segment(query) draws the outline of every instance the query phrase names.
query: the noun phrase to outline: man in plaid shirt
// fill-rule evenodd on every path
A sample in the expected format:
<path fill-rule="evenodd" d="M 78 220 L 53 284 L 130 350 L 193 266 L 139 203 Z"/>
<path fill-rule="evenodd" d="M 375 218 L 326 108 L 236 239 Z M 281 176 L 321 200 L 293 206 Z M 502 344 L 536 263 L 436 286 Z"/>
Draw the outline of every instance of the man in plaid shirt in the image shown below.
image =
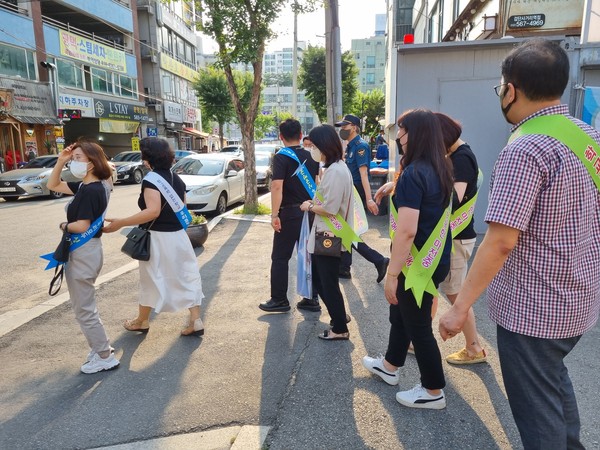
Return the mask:
<path fill-rule="evenodd" d="M 454 305 L 440 320 L 440 334 L 444 340 L 459 334 L 469 309 L 487 287 L 490 316 L 497 324 L 497 344 L 504 382 L 512 412 L 525 449 L 583 449 L 579 436 L 580 423 L 576 399 L 564 360 L 584 333 L 596 324 L 600 308 L 600 194 L 590 174 L 574 152 L 556 139 L 543 135 L 525 134 L 513 140 L 500 153 L 491 178 L 489 204 L 485 219 L 490 226 Z M 570 116 L 567 107 L 559 102 L 569 80 L 569 63 L 565 51 L 556 43 L 541 39 L 532 39 L 514 50 L 503 60 L 501 85 L 495 87 L 504 116 L 515 130 L 531 118 L 547 115 L 563 115 L 575 123 L 600 145 L 600 132 Z"/>

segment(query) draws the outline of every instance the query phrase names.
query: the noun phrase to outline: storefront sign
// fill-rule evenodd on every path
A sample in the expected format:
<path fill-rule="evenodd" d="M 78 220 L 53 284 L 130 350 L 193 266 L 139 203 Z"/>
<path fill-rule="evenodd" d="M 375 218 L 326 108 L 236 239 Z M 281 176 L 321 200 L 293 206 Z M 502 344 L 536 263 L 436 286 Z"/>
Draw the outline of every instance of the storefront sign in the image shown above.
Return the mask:
<path fill-rule="evenodd" d="M 184 122 L 186 123 L 190 123 L 195 125 L 197 118 L 196 110 L 195 108 L 185 107 L 184 105 L 185 111 Z"/>
<path fill-rule="evenodd" d="M 60 51 L 61 55 L 91 64 L 99 67 L 124 73 L 126 73 L 126 61 L 125 52 L 62 30 L 59 30 Z"/>
<path fill-rule="evenodd" d="M 0 110 L 4 112 L 10 112 L 12 108 L 13 99 L 13 95 L 12 91 L 5 89 L 0 89 Z"/>
<path fill-rule="evenodd" d="M 160 57 L 160 66 L 161 68 L 178 76 L 186 79 L 189 81 L 194 81 L 198 74 L 195 70 L 187 66 L 172 58 L 164 53 L 162 53 Z"/>
<path fill-rule="evenodd" d="M 13 90 L 13 102 L 12 109 L 9 111 L 12 116 L 25 116 L 43 119 L 48 118 L 56 118 L 56 111 L 52 99 L 52 93 L 48 84 L 23 80 L 17 80 L 9 78 L 0 77 L 0 89 L 9 90 Z"/>
<path fill-rule="evenodd" d="M 132 137 L 131 139 L 131 143 L 132 151 L 140 151 L 140 141 L 139 137 Z"/>
<path fill-rule="evenodd" d="M 103 133 L 109 133 L 130 134 L 135 133 L 139 127 L 139 122 L 135 121 L 116 120 L 106 119 L 99 119 L 99 131 Z"/>
<path fill-rule="evenodd" d="M 600 126 L 600 87 L 594 87 L 586 86 L 585 89 L 583 109 L 582 116 L 582 120 L 587 123 L 593 127 L 598 129 Z"/>
<path fill-rule="evenodd" d="M 174 102 L 164 101 L 163 103 L 165 119 L 167 121 L 179 123 L 183 123 L 183 105 Z"/>
<path fill-rule="evenodd" d="M 509 31 L 517 33 L 522 30 L 533 31 L 540 31 L 574 29 L 580 29 L 582 25 L 582 21 L 584 8 L 584 0 L 511 0 L 507 24 Z"/>
<path fill-rule="evenodd" d="M 147 122 L 148 120 L 148 109 L 144 106 L 139 106 L 127 103 L 121 102 L 94 99 L 94 107 L 95 117 L 108 119 L 129 120 Z"/>
<path fill-rule="evenodd" d="M 92 118 L 95 117 L 93 104 L 93 100 L 91 97 L 74 95 L 63 93 L 59 95 L 59 108 L 67 110 L 70 109 L 76 109 L 81 111 L 81 117 L 88 117 Z"/>
<path fill-rule="evenodd" d="M 146 133 L 148 137 L 157 137 L 158 135 L 158 128 L 154 127 L 149 127 L 146 129 Z"/>

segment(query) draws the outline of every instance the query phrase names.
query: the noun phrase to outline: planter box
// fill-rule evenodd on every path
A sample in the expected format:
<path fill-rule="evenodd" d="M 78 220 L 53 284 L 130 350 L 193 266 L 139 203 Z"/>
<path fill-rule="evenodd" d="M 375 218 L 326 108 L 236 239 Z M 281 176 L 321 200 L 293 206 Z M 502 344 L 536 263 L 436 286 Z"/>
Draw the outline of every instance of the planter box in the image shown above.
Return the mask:
<path fill-rule="evenodd" d="M 204 224 L 193 225 L 189 225 L 186 231 L 191 243 L 194 248 L 202 246 L 206 241 L 208 237 L 208 224 L 204 223 Z"/>

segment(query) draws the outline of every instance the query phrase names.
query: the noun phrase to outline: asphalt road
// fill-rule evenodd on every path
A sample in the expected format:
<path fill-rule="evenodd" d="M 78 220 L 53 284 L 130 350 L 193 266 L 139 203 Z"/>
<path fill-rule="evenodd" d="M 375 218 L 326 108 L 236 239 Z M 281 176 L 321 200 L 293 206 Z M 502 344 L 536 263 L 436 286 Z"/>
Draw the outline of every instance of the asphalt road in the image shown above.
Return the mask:
<path fill-rule="evenodd" d="M 156 438 L 222 430 L 229 432 L 243 425 L 271 426 L 265 449 L 519 449 L 520 441 L 504 393 L 495 345 L 495 326 L 487 319 L 485 298 L 476 305 L 478 327 L 489 356 L 489 364 L 461 367 L 446 366 L 448 408 L 440 411 L 414 410 L 400 406 L 393 398 L 397 389 L 374 378 L 361 365 L 362 356 L 384 352 L 389 328 L 383 286 L 375 284 L 376 270 L 360 256 L 354 256 L 353 279 L 340 282 L 353 320 L 349 325 L 351 340 L 347 342 L 325 342 L 316 338 L 330 320 L 326 313 L 292 311 L 281 315 L 264 314 L 256 305 L 267 299 L 272 231 L 268 223 L 224 219 L 211 231 L 207 243 L 198 253 L 206 298 L 202 310 L 207 332 L 203 338 L 180 338 L 178 332 L 187 314 L 161 314 L 154 318 L 147 336 L 126 332 L 120 324 L 136 312 L 138 274 L 135 269 L 109 281 L 98 288 L 99 309 L 122 365 L 115 371 L 91 375 L 78 373 L 88 349 L 67 302 L 0 338 L 0 449 L 80 449 L 138 442 Z M 582 439 L 587 448 L 600 448 L 596 393 L 600 390 L 598 353 L 599 325 L 582 339 L 568 360 L 579 403 L 582 422 Z M 365 241 L 384 253 L 389 248 L 384 217 L 371 218 Z M 410 388 L 419 381 L 416 361 L 410 356 L 401 374 L 400 389 Z M 463 343 L 458 339 L 439 343 L 443 356 L 461 348 Z M 189 444 L 189 448 L 229 448 L 229 443 L 213 447 L 200 439 Z M 291 262 L 289 298 L 294 299 L 295 264 Z M 149 445 L 145 448 L 178 448 Z M 440 314 L 448 307 L 441 301 Z M 0 226 L 6 220 L 0 210 Z"/>

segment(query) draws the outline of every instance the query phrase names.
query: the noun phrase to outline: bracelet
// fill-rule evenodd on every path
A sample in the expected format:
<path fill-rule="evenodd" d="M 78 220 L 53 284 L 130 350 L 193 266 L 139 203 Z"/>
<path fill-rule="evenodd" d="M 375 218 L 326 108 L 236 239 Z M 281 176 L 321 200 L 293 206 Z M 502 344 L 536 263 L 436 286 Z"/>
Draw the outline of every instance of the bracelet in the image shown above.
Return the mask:
<path fill-rule="evenodd" d="M 313 207 L 315 206 L 314 203 L 310 203 L 309 208 L 308 206 L 308 211 L 312 211 Z"/>
<path fill-rule="evenodd" d="M 388 270 L 387 275 L 394 278 L 398 278 L 399 274 L 400 273 L 396 274 L 390 273 Z"/>

